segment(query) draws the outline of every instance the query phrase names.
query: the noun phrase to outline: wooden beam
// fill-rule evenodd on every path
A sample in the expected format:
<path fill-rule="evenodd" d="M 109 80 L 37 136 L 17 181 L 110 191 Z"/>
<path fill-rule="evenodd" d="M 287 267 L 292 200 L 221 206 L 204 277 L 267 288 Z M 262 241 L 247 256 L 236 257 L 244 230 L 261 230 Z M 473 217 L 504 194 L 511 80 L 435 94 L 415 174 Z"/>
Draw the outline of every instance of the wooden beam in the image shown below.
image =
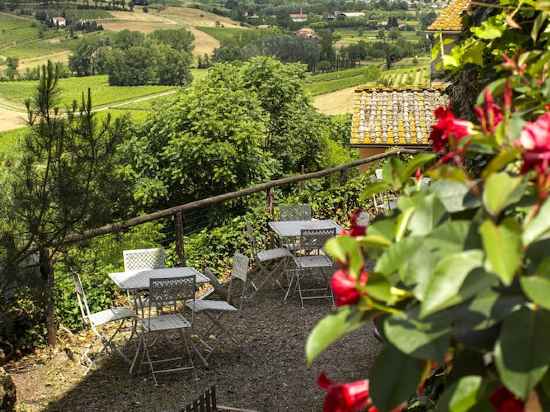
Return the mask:
<path fill-rule="evenodd" d="M 164 218 L 170 217 L 180 212 L 204 207 L 260 192 L 262 192 L 272 188 L 300 182 L 308 180 L 321 178 L 341 171 L 350 169 L 389 157 L 401 154 L 415 154 L 424 150 L 401 148 L 396 148 L 380 154 L 357 160 L 347 164 L 299 175 L 274 180 L 237 191 L 227 193 L 199 200 L 130 219 L 125 221 L 109 224 L 101 227 L 88 230 L 81 233 L 76 233 L 68 235 L 61 243 L 65 244 L 77 242 L 112 233 L 122 232 L 132 227 Z"/>

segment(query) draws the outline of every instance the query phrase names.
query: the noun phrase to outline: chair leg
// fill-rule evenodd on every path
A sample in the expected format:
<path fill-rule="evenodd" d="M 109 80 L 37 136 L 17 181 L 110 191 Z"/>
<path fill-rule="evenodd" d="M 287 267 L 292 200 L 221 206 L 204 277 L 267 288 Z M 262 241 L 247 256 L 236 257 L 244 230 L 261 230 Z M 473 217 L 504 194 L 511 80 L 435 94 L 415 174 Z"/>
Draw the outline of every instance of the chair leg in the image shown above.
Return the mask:
<path fill-rule="evenodd" d="M 302 310 L 304 307 L 304 301 L 302 293 L 301 286 L 300 282 L 301 274 L 300 272 L 297 272 L 297 279 L 296 277 L 297 283 L 297 287 L 301 303 Z"/>
<path fill-rule="evenodd" d="M 292 287 L 292 284 L 296 277 L 296 272 L 295 270 L 290 278 L 290 279 L 286 293 L 283 299 L 283 302 L 286 303 Z"/>
<path fill-rule="evenodd" d="M 144 351 L 144 355 L 146 358 L 150 368 L 155 386 L 158 386 L 158 384 L 155 373 L 152 360 L 151 360 L 148 346 L 146 342 L 145 341 L 143 345 Z"/>
<path fill-rule="evenodd" d="M 144 337 L 140 335 L 139 337 L 138 335 L 138 345 L 137 345 L 135 354 L 129 370 L 130 375 L 132 375 L 135 366 L 139 356 L 141 347 L 146 345 L 145 344 L 143 341 Z"/>
<path fill-rule="evenodd" d="M 237 345 L 240 345 L 240 343 L 234 336 L 234 335 L 227 330 L 219 320 L 218 318 L 217 318 L 207 311 L 205 311 L 206 316 L 222 331 Z"/>
<path fill-rule="evenodd" d="M 180 329 L 179 332 L 184 342 L 184 345 L 191 365 L 193 372 L 194 377 L 196 382 L 199 380 L 198 374 L 194 365 L 191 349 L 190 348 L 189 337 L 188 333 L 187 333 Z"/>

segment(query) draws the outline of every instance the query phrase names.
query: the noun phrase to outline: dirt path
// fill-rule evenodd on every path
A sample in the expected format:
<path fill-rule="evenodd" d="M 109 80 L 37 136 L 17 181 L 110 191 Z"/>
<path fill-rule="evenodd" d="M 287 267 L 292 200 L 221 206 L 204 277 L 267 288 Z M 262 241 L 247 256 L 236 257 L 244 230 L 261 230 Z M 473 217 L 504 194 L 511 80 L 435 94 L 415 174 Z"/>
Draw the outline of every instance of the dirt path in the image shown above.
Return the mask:
<path fill-rule="evenodd" d="M 18 106 L 14 103 L 5 100 L 0 97 L 0 132 L 8 131 L 19 128 L 25 126 L 26 122 L 26 114 L 23 107 Z"/>
<path fill-rule="evenodd" d="M 352 87 L 350 88 L 344 89 L 334 92 L 314 97 L 313 102 L 318 111 L 327 115 L 332 115 L 349 113 L 353 113 L 353 96 L 354 90 L 358 87 Z"/>

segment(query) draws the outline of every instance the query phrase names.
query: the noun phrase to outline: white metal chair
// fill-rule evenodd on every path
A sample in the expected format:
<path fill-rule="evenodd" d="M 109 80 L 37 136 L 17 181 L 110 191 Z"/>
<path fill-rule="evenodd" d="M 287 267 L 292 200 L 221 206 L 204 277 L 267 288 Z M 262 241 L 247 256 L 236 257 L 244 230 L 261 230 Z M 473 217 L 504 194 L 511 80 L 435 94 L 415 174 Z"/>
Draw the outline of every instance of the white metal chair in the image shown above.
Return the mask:
<path fill-rule="evenodd" d="M 164 268 L 165 264 L 165 251 L 161 248 L 153 248 L 149 249 L 127 250 L 123 251 L 124 264 L 124 268 L 126 272 L 137 270 Z"/>
<path fill-rule="evenodd" d="M 124 268 L 126 272 L 140 270 L 156 269 L 165 267 L 165 252 L 163 248 L 150 248 L 148 249 L 143 249 L 127 250 L 123 251 Z M 134 301 L 134 305 L 138 311 L 142 306 L 147 305 L 147 293 L 145 292 L 138 296 L 133 296 L 133 299 L 128 293 L 128 299 Z"/>
<path fill-rule="evenodd" d="M 255 262 L 255 278 L 258 278 L 258 283 L 253 285 L 256 287 L 256 292 L 262 288 L 268 281 L 273 280 L 281 287 L 280 281 L 275 277 L 278 273 L 282 275 L 286 274 L 286 272 L 289 262 L 292 258 L 291 252 L 286 248 L 282 247 L 263 250 L 258 250 L 258 243 L 256 238 L 254 235 L 252 226 L 247 223 L 246 236 L 251 246 Z"/>
<path fill-rule="evenodd" d="M 310 205 L 306 204 L 289 204 L 285 205 L 279 205 L 280 219 L 278 220 L 285 221 L 292 221 L 307 220 L 311 220 L 312 214 Z"/>
<path fill-rule="evenodd" d="M 234 257 L 233 268 L 227 292 L 226 300 L 219 300 L 211 299 L 211 296 L 215 293 L 215 289 L 213 289 L 201 297 L 193 302 L 188 302 L 187 307 L 196 315 L 204 314 L 212 323 L 210 327 L 204 334 L 204 336 L 211 336 L 212 329 L 217 328 L 221 333 L 229 338 L 236 346 L 240 345 L 239 341 L 221 321 L 224 315 L 229 313 L 238 311 L 242 305 L 243 300 L 245 299 L 244 295 L 246 291 L 246 273 L 239 273 L 248 269 L 248 257 L 237 253 Z M 243 289 L 240 300 L 239 309 L 231 304 L 231 293 L 233 284 L 236 279 L 243 281 Z M 207 359 L 211 356 L 215 349 L 210 343 L 199 337 L 200 341 L 207 351 Z M 209 268 L 204 268 L 204 274 L 211 279 L 215 279 L 215 276 Z"/>
<path fill-rule="evenodd" d="M 329 279 L 334 267 L 333 261 L 327 256 L 321 253 L 325 243 L 331 238 L 336 236 L 336 228 L 325 229 L 302 229 L 300 239 L 300 250 L 294 254 L 293 259 L 295 267 L 287 292 L 284 299 L 286 301 L 292 288 L 292 283 L 295 282 L 295 290 L 298 290 L 302 308 L 304 307 L 304 300 L 311 299 L 323 299 L 327 298 L 334 302 L 332 291 L 329 284 Z M 304 277 L 319 274 L 323 277 L 325 284 L 324 288 L 314 288 L 304 289 L 302 285 Z M 326 291 L 321 295 L 316 294 L 306 296 L 305 292 L 319 292 Z"/>
<path fill-rule="evenodd" d="M 127 320 L 131 320 L 135 323 L 132 326 L 132 336 L 135 328 L 136 315 L 134 311 L 125 307 L 117 307 L 111 308 L 94 313 L 90 311 L 87 299 L 80 277 L 77 273 L 72 273 L 77 300 L 84 323 L 89 326 L 96 338 L 103 346 L 96 355 L 97 356 L 108 350 L 112 353 L 117 352 L 126 362 L 130 363 L 130 361 L 118 347 L 114 344 L 114 340 Z M 94 345 L 95 341 L 87 348 L 83 356 L 88 364 L 87 372 L 94 366 L 95 362 L 89 355 Z M 100 327 L 115 322 L 120 322 L 115 331 L 110 336 L 103 333 Z"/>
<path fill-rule="evenodd" d="M 139 344 L 130 371 L 134 369 L 141 347 L 145 358 L 141 361 L 149 366 L 155 385 L 157 385 L 157 374 L 189 370 L 193 370 L 196 379 L 197 377 L 191 351 L 192 348 L 207 367 L 207 361 L 191 342 L 190 333 L 192 329 L 195 311 L 191 310 L 191 321 L 184 316 L 183 312 L 187 304 L 194 306 L 196 287 L 196 281 L 195 276 L 186 276 L 184 277 L 151 279 L 149 289 L 149 301 L 146 309 L 142 309 L 142 316 L 139 322 L 140 335 Z M 160 369 L 157 365 L 175 361 L 181 361 L 185 358 L 181 356 L 152 359 L 150 348 L 156 346 L 160 340 L 156 339 L 149 341 L 149 336 L 167 335 L 175 331 L 182 338 L 187 355 L 189 359 L 189 364 L 184 366 L 178 366 Z"/>

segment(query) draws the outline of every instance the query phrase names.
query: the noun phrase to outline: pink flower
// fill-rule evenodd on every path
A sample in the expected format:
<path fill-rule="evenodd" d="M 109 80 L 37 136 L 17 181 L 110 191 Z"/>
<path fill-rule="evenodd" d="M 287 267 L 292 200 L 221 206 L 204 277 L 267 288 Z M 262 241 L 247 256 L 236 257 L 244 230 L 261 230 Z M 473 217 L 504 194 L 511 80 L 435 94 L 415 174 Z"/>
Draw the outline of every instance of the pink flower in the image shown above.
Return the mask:
<path fill-rule="evenodd" d="M 346 235 L 354 237 L 366 235 L 367 228 L 369 223 L 369 216 L 367 212 L 360 208 L 353 211 L 350 217 L 350 230 L 342 230 L 341 233 L 342 235 Z"/>
<path fill-rule="evenodd" d="M 340 306 L 356 304 L 359 300 L 362 294 L 357 289 L 358 284 L 364 286 L 368 280 L 368 273 L 363 271 L 359 277 L 359 282 L 345 270 L 340 270 L 335 272 L 331 280 L 331 286 L 335 299 L 336 306 Z"/>
<path fill-rule="evenodd" d="M 435 110 L 434 114 L 437 120 L 436 124 L 432 126 L 432 130 L 429 138 L 432 142 L 432 147 L 435 152 L 446 152 L 448 145 L 452 139 L 453 143 L 457 143 L 465 137 L 469 135 L 471 131 L 471 123 L 465 120 L 459 119 L 455 117 L 450 108 L 440 107 Z"/>
<path fill-rule="evenodd" d="M 484 102 L 483 106 L 474 108 L 474 111 L 477 117 L 481 124 L 482 130 L 487 134 L 494 133 L 497 125 L 502 121 L 503 117 L 501 107 L 495 104 L 493 96 L 490 90 L 486 87 L 484 94 Z"/>
<path fill-rule="evenodd" d="M 522 173 L 526 173 L 530 170 L 534 169 L 541 174 L 547 174 L 550 160 L 550 112 L 547 112 L 542 115 L 534 122 L 530 122 L 525 125 L 520 136 L 519 143 L 523 150 L 523 162 Z"/>
<path fill-rule="evenodd" d="M 369 396 L 369 380 L 361 380 L 349 383 L 342 384 L 336 383 L 331 380 L 323 373 L 318 377 L 318 385 L 327 392 L 324 402 L 323 412 L 356 412 L 363 411 L 371 402 Z"/>
<path fill-rule="evenodd" d="M 490 397 L 490 401 L 493 407 L 496 412 L 525 412 L 525 406 L 523 402 L 515 397 L 509 390 L 502 386 L 501 386 L 492 393 Z"/>

